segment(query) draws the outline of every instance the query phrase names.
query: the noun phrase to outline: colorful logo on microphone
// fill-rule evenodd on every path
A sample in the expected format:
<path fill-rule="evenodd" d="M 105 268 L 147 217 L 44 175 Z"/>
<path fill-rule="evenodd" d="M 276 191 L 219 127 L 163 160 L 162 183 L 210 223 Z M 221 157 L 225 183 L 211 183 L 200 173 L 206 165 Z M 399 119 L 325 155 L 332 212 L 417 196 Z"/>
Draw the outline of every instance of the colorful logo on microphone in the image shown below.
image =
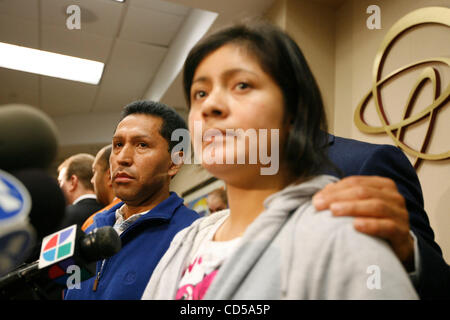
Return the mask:
<path fill-rule="evenodd" d="M 39 269 L 44 268 L 55 263 L 66 259 L 74 255 L 75 242 L 76 230 L 76 225 L 74 225 L 69 227 L 48 236 L 43 239 L 42 244 L 39 262 Z"/>

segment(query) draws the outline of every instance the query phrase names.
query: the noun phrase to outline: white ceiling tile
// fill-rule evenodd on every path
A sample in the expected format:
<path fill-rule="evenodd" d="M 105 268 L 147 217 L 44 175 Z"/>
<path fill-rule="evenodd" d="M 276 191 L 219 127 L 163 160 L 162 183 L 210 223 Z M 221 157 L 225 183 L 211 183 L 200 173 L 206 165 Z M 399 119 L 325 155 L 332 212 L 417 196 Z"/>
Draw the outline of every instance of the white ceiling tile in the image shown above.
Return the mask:
<path fill-rule="evenodd" d="M 160 101 L 166 104 L 175 108 L 188 110 L 186 101 L 185 99 L 182 72 L 180 72 L 171 85 L 161 98 Z"/>
<path fill-rule="evenodd" d="M 24 19 L 27 20 L 38 21 L 39 17 L 38 2 L 40 0 L 0 0 L 0 15 L 6 15 L 11 17 Z"/>
<path fill-rule="evenodd" d="M 65 114 L 69 114 L 88 113 L 91 108 L 94 101 L 96 92 L 98 88 L 97 86 L 61 79 L 42 76 L 41 82 L 42 94 L 41 99 L 42 109 L 52 116 L 57 116 Z"/>
<path fill-rule="evenodd" d="M 134 7 L 129 7 L 122 26 L 120 37 L 122 39 L 156 45 L 164 46 L 168 46 L 180 28 L 185 17 Z"/>
<path fill-rule="evenodd" d="M 175 15 L 183 16 L 187 15 L 190 9 L 189 7 L 161 0 L 129 0 L 130 5 L 132 6 L 144 8 Z"/>
<path fill-rule="evenodd" d="M 33 48 L 38 48 L 39 44 L 39 30 L 37 21 L 27 20 L 21 18 L 17 18 L 6 15 L 0 14 L 0 42 L 4 42 L 17 45 Z"/>
<path fill-rule="evenodd" d="M 39 107 L 39 76 L 34 74 L 18 71 L 2 68 L 0 68 L 0 105 L 12 103 L 23 103 L 31 105 L 35 107 Z"/>
<path fill-rule="evenodd" d="M 105 62 L 112 47 L 113 39 L 111 38 L 76 30 L 70 30 L 53 26 L 43 26 L 42 29 L 41 43 L 42 43 L 41 49 L 53 52 L 101 62 Z"/>
<path fill-rule="evenodd" d="M 107 110 L 111 112 L 119 111 L 127 104 L 137 99 L 141 99 L 144 93 L 162 61 L 167 51 L 165 48 L 158 47 L 121 40 L 117 40 L 109 63 L 106 65 L 103 77 L 100 83 L 100 87 L 95 107 L 93 111 L 100 111 Z"/>

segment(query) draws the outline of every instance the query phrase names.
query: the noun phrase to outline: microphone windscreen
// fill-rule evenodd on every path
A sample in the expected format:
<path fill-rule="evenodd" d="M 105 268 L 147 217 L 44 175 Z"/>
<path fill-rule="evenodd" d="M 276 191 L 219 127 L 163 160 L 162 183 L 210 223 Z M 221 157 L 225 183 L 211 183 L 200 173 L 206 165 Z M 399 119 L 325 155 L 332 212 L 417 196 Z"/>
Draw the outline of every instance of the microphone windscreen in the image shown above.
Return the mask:
<path fill-rule="evenodd" d="M 42 170 L 38 169 L 21 169 L 23 170 L 12 171 L 11 174 L 17 178 L 23 184 L 30 194 L 31 200 L 31 210 L 29 214 L 29 220 L 36 232 L 38 241 L 42 241 L 42 238 L 58 230 L 64 215 L 66 205 L 66 201 L 64 195 L 55 178 L 52 177 Z"/>
<path fill-rule="evenodd" d="M 50 118 L 43 112 L 38 109 L 29 106 L 18 104 L 11 104 L 9 105 L 0 106 L 0 169 L 8 171 L 24 168 L 48 168 L 56 156 L 58 144 L 58 135 L 56 126 Z"/>
<path fill-rule="evenodd" d="M 82 256 L 87 262 L 91 262 L 100 260 L 108 258 L 112 256 L 118 252 L 121 248 L 121 240 L 118 234 L 113 227 L 108 226 L 95 229 L 90 233 L 86 235 L 81 239 L 80 244 L 80 251 Z"/>

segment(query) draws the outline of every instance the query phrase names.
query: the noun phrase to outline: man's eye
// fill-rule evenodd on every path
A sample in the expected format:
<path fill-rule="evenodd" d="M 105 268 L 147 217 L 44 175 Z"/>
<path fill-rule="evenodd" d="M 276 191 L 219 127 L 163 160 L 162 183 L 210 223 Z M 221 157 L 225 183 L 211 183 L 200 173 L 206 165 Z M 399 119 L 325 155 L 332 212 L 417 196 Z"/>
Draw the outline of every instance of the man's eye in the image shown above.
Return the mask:
<path fill-rule="evenodd" d="M 140 147 L 144 147 L 142 148 L 148 147 L 148 144 L 143 142 L 142 142 L 137 145 Z"/>

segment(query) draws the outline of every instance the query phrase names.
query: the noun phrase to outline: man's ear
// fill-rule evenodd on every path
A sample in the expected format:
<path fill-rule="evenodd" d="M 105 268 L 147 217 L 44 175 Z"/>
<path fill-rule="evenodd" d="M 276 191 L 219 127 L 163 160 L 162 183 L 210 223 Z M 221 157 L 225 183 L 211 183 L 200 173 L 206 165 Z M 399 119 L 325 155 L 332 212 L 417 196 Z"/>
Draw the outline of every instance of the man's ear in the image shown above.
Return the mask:
<path fill-rule="evenodd" d="M 69 180 L 69 190 L 72 191 L 76 190 L 76 189 L 78 186 L 79 180 L 77 176 L 76 175 L 72 175 Z"/>
<path fill-rule="evenodd" d="M 171 179 L 177 174 L 183 164 L 183 155 L 184 155 L 183 151 L 181 151 L 173 153 L 171 158 L 170 165 L 168 172 L 168 176 L 169 175 Z"/>
<path fill-rule="evenodd" d="M 108 187 L 112 187 L 111 171 L 110 169 L 107 169 L 106 176 L 107 182 L 106 180 Z"/>

